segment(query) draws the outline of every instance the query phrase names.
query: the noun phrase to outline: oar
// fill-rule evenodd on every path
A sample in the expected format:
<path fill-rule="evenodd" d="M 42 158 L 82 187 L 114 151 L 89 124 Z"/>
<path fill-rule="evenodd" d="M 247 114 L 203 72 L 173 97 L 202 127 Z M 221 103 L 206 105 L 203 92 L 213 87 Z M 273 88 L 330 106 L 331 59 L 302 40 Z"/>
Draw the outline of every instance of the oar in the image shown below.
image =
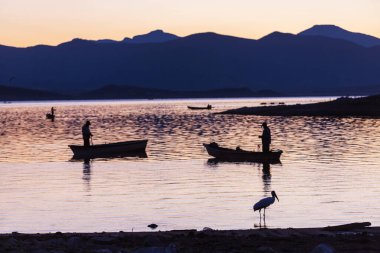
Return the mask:
<path fill-rule="evenodd" d="M 92 135 L 90 138 L 91 142 L 91 145 L 95 145 L 93 143 Z"/>

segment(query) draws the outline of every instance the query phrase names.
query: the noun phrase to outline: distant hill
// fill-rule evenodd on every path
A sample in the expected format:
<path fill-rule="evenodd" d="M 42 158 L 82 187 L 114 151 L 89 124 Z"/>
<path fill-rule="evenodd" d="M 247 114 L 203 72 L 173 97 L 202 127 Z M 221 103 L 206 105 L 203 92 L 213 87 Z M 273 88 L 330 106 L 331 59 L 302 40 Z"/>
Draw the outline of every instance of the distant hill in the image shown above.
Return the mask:
<path fill-rule="evenodd" d="M 121 43 L 134 44 L 155 43 L 161 43 L 171 41 L 182 37 L 169 33 L 167 33 L 162 30 L 155 30 L 146 34 L 138 35 L 134 36 L 132 39 L 127 37 L 120 41 L 110 39 L 90 40 L 76 38 L 69 42 L 61 43 L 62 44 L 63 44 L 69 43 L 74 41 L 93 42 L 99 44 L 116 44 Z"/>
<path fill-rule="evenodd" d="M 245 88 L 239 88 L 221 89 L 198 91 L 178 91 L 158 89 L 153 89 L 128 86 L 113 85 L 109 85 L 93 91 L 80 94 L 78 98 L 85 99 L 148 99 L 171 98 L 217 98 L 240 97 L 274 97 L 281 96 L 281 94 L 270 90 L 265 90 L 254 92 L 249 89 Z"/>
<path fill-rule="evenodd" d="M 265 90 L 273 90 L 282 94 L 295 95 L 364 95 L 377 93 L 380 86 L 380 46 L 366 47 L 358 45 L 349 41 L 321 36 L 305 36 L 274 32 L 258 40 L 246 39 L 212 33 L 202 33 L 158 43 L 127 43 L 104 40 L 100 42 L 80 39 L 76 39 L 56 46 L 38 46 L 23 48 L 0 46 L 0 83 L 8 83 L 11 77 L 15 77 L 11 83 L 20 87 L 60 92 L 79 93 L 99 89 L 109 84 L 119 84 L 147 89 L 154 89 L 178 91 L 202 91 L 246 87 L 252 91 Z M 139 41 L 150 41 L 143 37 Z"/>
<path fill-rule="evenodd" d="M 176 35 L 168 33 L 166 33 L 161 30 L 156 30 L 149 33 L 142 35 L 138 35 L 129 40 L 124 39 L 124 42 L 133 43 L 160 43 L 169 41 L 181 38 Z"/>
<path fill-rule="evenodd" d="M 372 36 L 360 33 L 351 32 L 334 25 L 316 25 L 304 31 L 299 33 L 298 35 L 305 36 L 322 36 L 326 37 L 339 39 L 346 40 L 365 47 L 380 46 L 380 39 Z"/>
<path fill-rule="evenodd" d="M 119 43 L 119 41 L 108 39 L 100 39 L 102 40 L 97 40 L 94 42 L 99 43 Z"/>
<path fill-rule="evenodd" d="M 341 117 L 373 117 L 377 118 L 380 117 L 380 95 L 356 98 L 342 97 L 332 101 L 307 104 L 269 106 L 251 107 L 245 107 L 221 112 L 221 114 L 253 115 L 272 116 L 320 116 L 324 117 L 328 116 Z"/>
<path fill-rule="evenodd" d="M 51 92 L 0 85 L 0 101 L 11 101 L 40 100 L 66 100 L 111 99 L 154 99 L 177 98 L 208 98 L 251 97 L 275 97 L 282 96 L 282 94 L 269 90 L 263 90 L 254 92 L 246 88 L 238 88 L 222 89 L 199 91 L 178 91 L 158 89 L 153 89 L 129 86 L 113 85 L 109 85 L 95 90 L 77 94 L 67 95 Z"/>
<path fill-rule="evenodd" d="M 35 100 L 57 100 L 66 99 L 69 97 L 63 95 L 51 92 L 21 88 L 17 87 L 12 87 L 8 86 L 0 85 L 0 100 L 7 101 L 14 101 Z"/>

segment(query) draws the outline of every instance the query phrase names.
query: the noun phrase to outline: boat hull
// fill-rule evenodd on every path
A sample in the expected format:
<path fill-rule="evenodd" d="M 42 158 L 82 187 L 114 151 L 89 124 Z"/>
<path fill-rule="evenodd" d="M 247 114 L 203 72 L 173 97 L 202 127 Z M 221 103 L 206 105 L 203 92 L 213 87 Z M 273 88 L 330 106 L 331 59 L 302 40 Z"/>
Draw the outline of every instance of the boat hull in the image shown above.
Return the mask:
<path fill-rule="evenodd" d="M 55 119 L 55 115 L 53 114 L 47 113 L 46 115 L 46 119 L 49 119 L 54 120 Z"/>
<path fill-rule="evenodd" d="M 200 107 L 188 106 L 187 105 L 188 109 L 195 110 L 211 110 L 212 109 L 211 105 L 210 107 Z"/>
<path fill-rule="evenodd" d="M 140 154 L 145 154 L 145 150 L 147 145 L 148 140 L 136 140 L 132 141 L 104 144 L 94 145 L 89 146 L 69 145 L 69 146 L 73 153 L 75 158 L 88 158 L 120 156 L 127 155 L 136 154 L 136 156 L 140 156 Z"/>
<path fill-rule="evenodd" d="M 282 150 L 275 150 L 268 152 L 256 152 L 223 148 L 215 145 L 207 144 L 203 144 L 207 151 L 210 156 L 212 156 L 221 161 L 243 162 L 247 161 L 248 162 L 258 162 L 263 163 L 267 162 L 274 163 L 278 163 L 283 152 Z"/>

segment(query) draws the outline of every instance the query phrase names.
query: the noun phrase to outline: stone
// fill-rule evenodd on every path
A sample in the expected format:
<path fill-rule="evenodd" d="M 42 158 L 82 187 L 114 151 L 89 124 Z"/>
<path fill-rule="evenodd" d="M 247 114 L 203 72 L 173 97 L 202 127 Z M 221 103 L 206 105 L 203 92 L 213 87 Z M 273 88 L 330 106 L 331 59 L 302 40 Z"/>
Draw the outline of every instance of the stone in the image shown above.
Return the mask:
<path fill-rule="evenodd" d="M 97 244 L 108 245 L 112 244 L 118 239 L 110 236 L 99 236 L 97 237 L 92 237 L 91 240 L 95 243 Z"/>
<path fill-rule="evenodd" d="M 155 246 L 162 245 L 161 242 L 157 236 L 149 235 L 145 238 L 144 243 L 144 245 L 147 246 Z"/>
<path fill-rule="evenodd" d="M 67 247 L 71 249 L 74 249 L 79 247 L 81 242 L 81 238 L 76 236 L 72 236 L 74 237 L 70 237 L 67 242 Z"/>
<path fill-rule="evenodd" d="M 153 223 L 146 226 L 150 228 L 152 229 L 156 229 L 158 226 L 158 225 Z"/>
<path fill-rule="evenodd" d="M 46 250 L 42 249 L 37 249 L 29 252 L 33 253 L 50 253 Z"/>
<path fill-rule="evenodd" d="M 177 253 L 176 245 L 173 242 L 166 247 L 147 247 L 138 249 L 132 252 L 133 253 Z"/>
<path fill-rule="evenodd" d="M 18 240 L 12 237 L 8 239 L 5 245 L 9 248 L 12 248 L 13 249 L 17 247 L 19 243 L 18 244 Z"/>
<path fill-rule="evenodd" d="M 111 253 L 113 252 L 109 249 L 99 249 L 92 251 L 92 253 Z"/>
<path fill-rule="evenodd" d="M 268 246 L 261 246 L 255 250 L 257 251 L 255 252 L 262 253 L 275 253 L 275 250 L 272 248 Z"/>
<path fill-rule="evenodd" d="M 326 244 L 322 244 L 324 243 L 320 244 L 314 248 L 311 252 L 312 253 L 334 253 L 335 251 L 332 247 Z"/>

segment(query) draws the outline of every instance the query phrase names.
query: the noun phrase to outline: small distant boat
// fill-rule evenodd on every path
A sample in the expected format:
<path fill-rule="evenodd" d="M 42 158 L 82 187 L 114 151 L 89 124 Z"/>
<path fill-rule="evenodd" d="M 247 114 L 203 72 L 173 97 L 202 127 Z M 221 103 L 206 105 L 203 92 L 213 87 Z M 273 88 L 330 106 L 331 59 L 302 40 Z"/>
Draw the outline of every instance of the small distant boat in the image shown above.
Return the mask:
<path fill-rule="evenodd" d="M 46 115 L 46 119 L 49 119 L 54 120 L 55 119 L 55 115 L 50 113 L 47 113 Z"/>
<path fill-rule="evenodd" d="M 68 145 L 74 154 L 74 158 L 91 158 L 104 157 L 123 156 L 124 154 L 128 155 L 132 154 L 136 154 L 138 156 L 143 153 L 144 155 L 148 140 L 136 140 L 132 141 L 120 142 L 104 144 L 100 144 L 88 146 L 72 145 Z"/>
<path fill-rule="evenodd" d="M 239 148 L 237 149 L 232 149 L 220 147 L 217 143 L 203 144 L 206 149 L 208 154 L 222 161 L 245 162 L 243 161 L 254 162 L 279 162 L 280 157 L 283 152 L 282 150 L 273 150 L 269 152 L 262 152 L 246 151 Z"/>
<path fill-rule="evenodd" d="M 285 102 L 279 102 L 279 105 L 285 105 Z"/>
<path fill-rule="evenodd" d="M 260 105 L 266 105 L 268 103 L 264 102 L 261 102 Z"/>
<path fill-rule="evenodd" d="M 187 105 L 188 109 L 195 110 L 208 110 L 212 109 L 212 106 L 210 105 L 205 106 L 207 107 L 198 107 L 192 106 L 188 106 Z"/>

